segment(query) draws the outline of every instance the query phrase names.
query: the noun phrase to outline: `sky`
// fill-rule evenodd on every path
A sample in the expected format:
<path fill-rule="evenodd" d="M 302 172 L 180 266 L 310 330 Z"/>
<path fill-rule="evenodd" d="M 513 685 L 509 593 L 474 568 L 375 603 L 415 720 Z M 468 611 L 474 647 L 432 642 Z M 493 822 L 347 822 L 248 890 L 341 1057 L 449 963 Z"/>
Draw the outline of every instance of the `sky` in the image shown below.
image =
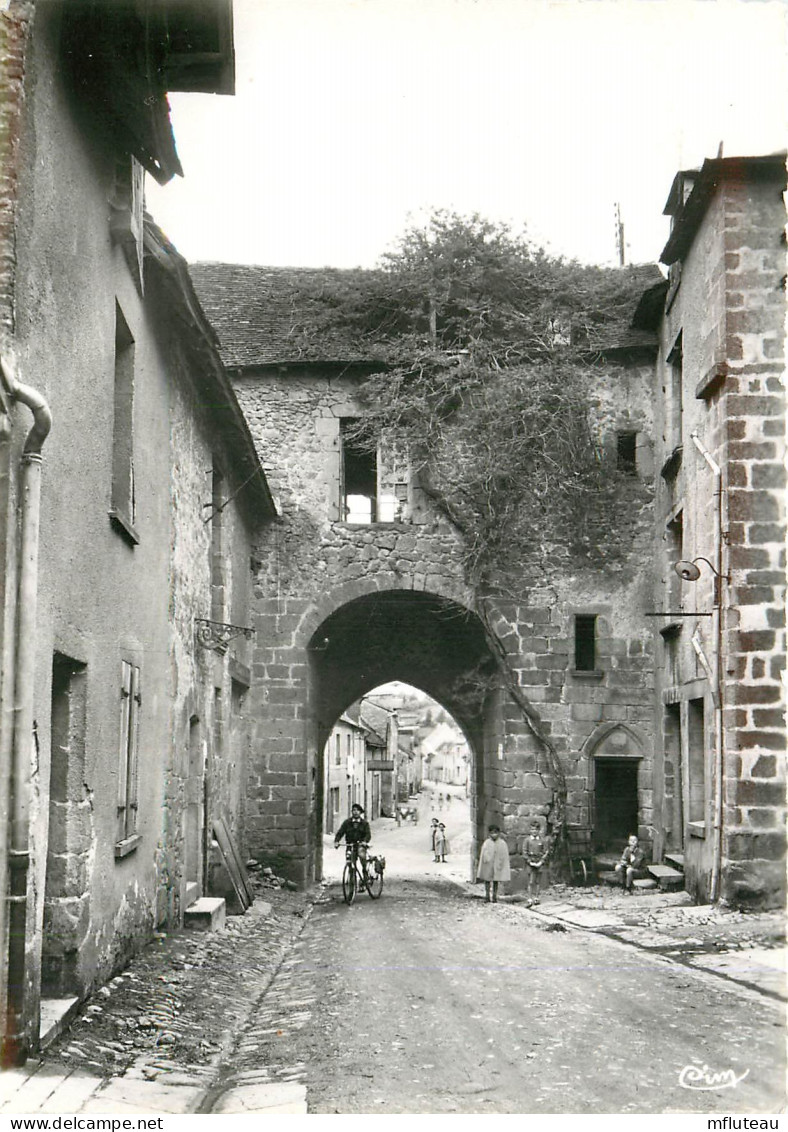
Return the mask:
<path fill-rule="evenodd" d="M 674 173 L 716 156 L 721 141 L 725 157 L 784 150 L 788 135 L 788 8 L 782 0 L 234 0 L 237 94 L 232 97 L 189 94 L 171 95 L 173 127 L 185 175 L 162 188 L 148 179 L 147 208 L 186 258 L 283 266 L 371 267 L 411 223 L 422 223 L 431 208 L 445 208 L 507 222 L 553 253 L 592 263 L 616 263 L 614 208 L 618 202 L 624 226 L 627 262 L 657 261 L 668 234 L 663 209 Z"/>

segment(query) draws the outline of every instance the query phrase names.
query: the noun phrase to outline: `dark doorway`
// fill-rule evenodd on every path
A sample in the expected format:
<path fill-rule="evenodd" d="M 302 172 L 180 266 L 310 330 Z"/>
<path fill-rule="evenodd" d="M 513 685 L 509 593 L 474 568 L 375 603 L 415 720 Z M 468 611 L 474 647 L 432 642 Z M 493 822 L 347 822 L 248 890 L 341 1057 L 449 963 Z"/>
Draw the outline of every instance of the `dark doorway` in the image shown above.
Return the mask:
<path fill-rule="evenodd" d="M 90 923 L 89 883 L 91 863 L 93 806 L 85 780 L 87 687 L 85 664 L 55 652 L 52 668 L 51 717 L 51 766 L 48 839 L 42 944 L 42 996 L 53 998 L 71 997 L 80 993 L 79 954 Z"/>
<path fill-rule="evenodd" d="M 596 850 L 623 848 L 629 835 L 638 831 L 638 769 L 639 761 L 634 759 L 598 758 L 595 762 L 595 819 L 594 838 Z"/>

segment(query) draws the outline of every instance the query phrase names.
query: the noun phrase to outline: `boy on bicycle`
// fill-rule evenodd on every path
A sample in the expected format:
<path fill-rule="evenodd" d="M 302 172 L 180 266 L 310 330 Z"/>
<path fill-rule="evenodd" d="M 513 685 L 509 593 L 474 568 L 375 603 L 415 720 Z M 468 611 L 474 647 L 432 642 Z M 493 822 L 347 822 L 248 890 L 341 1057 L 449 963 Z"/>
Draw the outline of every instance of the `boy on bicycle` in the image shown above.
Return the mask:
<path fill-rule="evenodd" d="M 356 803 L 351 806 L 351 816 L 342 823 L 336 833 L 333 847 L 338 848 L 343 836 L 347 846 L 356 845 L 359 859 L 362 863 L 362 867 L 366 870 L 366 851 L 367 845 L 371 840 L 371 833 L 370 826 L 364 815 L 364 809 L 360 804 Z"/>

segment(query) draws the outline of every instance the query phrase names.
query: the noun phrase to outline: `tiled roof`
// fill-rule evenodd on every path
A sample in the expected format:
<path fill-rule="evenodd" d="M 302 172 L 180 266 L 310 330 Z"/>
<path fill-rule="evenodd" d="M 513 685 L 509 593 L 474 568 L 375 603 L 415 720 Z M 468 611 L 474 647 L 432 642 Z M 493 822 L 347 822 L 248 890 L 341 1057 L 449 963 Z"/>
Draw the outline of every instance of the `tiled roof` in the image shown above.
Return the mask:
<path fill-rule="evenodd" d="M 229 368 L 304 361 L 369 363 L 386 357 L 385 347 L 368 334 L 354 333 L 350 327 L 340 327 L 328 317 L 337 291 L 362 291 L 376 272 L 359 269 L 350 270 L 272 267 L 221 263 L 199 263 L 190 266 L 190 274 L 202 308 L 218 336 L 222 359 Z M 601 325 L 590 350 L 629 350 L 653 344 L 653 336 L 628 326 L 637 301 L 613 324 Z M 636 293 L 663 278 L 657 265 L 632 265 L 624 269 L 635 282 Z"/>
<path fill-rule="evenodd" d="M 359 270 L 289 268 L 217 263 L 199 263 L 190 266 L 193 283 L 203 309 L 218 335 L 222 357 L 228 367 L 259 365 L 302 360 L 340 361 L 369 361 L 374 352 L 367 343 L 362 350 L 349 333 L 344 335 L 337 327 L 320 337 L 319 353 L 306 339 L 304 329 L 313 315 L 320 319 L 324 309 L 319 297 L 339 282 L 346 286 L 362 288 L 372 272 Z"/>

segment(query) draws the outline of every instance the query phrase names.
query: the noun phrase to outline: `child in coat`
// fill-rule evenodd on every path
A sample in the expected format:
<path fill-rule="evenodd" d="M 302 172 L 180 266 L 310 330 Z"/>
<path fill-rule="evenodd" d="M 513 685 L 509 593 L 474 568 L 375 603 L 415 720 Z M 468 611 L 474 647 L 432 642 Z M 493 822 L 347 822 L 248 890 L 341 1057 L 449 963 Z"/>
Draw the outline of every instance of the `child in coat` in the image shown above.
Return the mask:
<path fill-rule="evenodd" d="M 498 902 L 498 883 L 508 881 L 511 877 L 508 847 L 506 841 L 500 837 L 500 827 L 492 823 L 488 828 L 488 838 L 482 843 L 477 870 L 477 879 L 483 880 L 485 884 L 485 902 Z"/>

